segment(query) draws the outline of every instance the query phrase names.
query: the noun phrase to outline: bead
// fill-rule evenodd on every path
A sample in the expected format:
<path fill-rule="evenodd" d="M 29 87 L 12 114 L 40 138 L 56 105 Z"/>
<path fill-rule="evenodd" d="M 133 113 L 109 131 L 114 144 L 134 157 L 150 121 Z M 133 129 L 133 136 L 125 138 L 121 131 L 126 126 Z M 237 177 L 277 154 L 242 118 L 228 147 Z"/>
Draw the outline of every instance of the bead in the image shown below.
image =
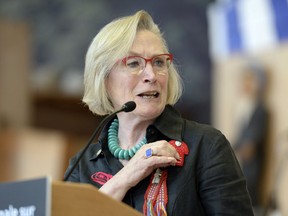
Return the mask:
<path fill-rule="evenodd" d="M 114 145 L 112 146 L 108 149 L 112 152 L 113 152 L 118 148 L 117 145 Z"/>
<path fill-rule="evenodd" d="M 119 158 L 119 153 L 121 150 L 120 146 L 119 148 L 116 149 L 113 155 L 118 158 Z"/>
<path fill-rule="evenodd" d="M 128 151 L 130 159 L 131 158 L 135 155 L 133 154 L 135 154 L 132 149 L 129 149 Z"/>
<path fill-rule="evenodd" d="M 127 152 L 125 149 L 124 154 L 124 158 L 125 160 L 129 160 L 130 158 L 129 153 L 129 149 Z"/>
<path fill-rule="evenodd" d="M 134 148 L 130 149 L 133 151 L 133 155 L 135 155 L 138 150 L 139 149 Z"/>
<path fill-rule="evenodd" d="M 118 154 L 119 158 L 120 159 L 124 159 L 124 154 L 125 150 L 121 149 Z"/>
<path fill-rule="evenodd" d="M 114 137 L 109 137 L 112 135 L 109 135 L 108 139 L 112 142 L 110 143 L 113 143 L 117 144 L 118 143 L 118 139 Z"/>

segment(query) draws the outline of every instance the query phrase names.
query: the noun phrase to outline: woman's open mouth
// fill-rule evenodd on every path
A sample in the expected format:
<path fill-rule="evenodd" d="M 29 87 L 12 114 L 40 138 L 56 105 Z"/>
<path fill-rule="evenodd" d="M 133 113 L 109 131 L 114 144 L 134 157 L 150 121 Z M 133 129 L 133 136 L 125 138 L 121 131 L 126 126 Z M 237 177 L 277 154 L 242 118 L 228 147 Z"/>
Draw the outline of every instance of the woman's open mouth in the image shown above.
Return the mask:
<path fill-rule="evenodd" d="M 154 91 L 152 92 L 147 92 L 139 94 L 138 96 L 142 97 L 143 99 L 147 99 L 158 98 L 159 94 L 158 92 Z"/>

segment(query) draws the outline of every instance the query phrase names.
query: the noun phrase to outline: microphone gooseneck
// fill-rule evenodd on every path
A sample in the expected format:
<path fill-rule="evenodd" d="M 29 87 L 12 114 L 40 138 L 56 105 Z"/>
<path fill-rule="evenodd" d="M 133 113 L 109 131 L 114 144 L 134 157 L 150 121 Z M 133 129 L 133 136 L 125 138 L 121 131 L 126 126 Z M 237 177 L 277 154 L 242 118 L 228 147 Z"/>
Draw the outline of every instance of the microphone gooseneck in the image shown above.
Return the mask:
<path fill-rule="evenodd" d="M 67 173 L 64 178 L 63 181 L 67 181 L 76 167 L 79 163 L 85 153 L 90 145 L 98 134 L 100 130 L 103 126 L 105 124 L 113 118 L 114 118 L 117 113 L 122 112 L 129 112 L 133 111 L 136 107 L 136 103 L 133 101 L 129 101 L 124 104 L 121 109 L 105 117 L 100 123 L 93 133 L 85 147 L 82 151 L 77 160 Z"/>

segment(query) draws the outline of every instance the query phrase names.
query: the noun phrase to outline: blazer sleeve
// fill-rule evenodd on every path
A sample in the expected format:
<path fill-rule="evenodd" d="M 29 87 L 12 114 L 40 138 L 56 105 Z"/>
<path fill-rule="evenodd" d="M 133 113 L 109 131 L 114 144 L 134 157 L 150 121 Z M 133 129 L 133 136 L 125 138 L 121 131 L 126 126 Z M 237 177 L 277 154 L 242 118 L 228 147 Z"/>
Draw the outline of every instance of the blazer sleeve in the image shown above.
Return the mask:
<path fill-rule="evenodd" d="M 199 166 L 198 177 L 198 187 L 202 204 L 205 210 L 206 215 L 244 215 L 246 216 L 253 215 L 250 199 L 246 185 L 246 181 L 229 142 L 221 132 L 214 132 L 203 138 L 206 144 L 202 150 L 201 166 Z"/>

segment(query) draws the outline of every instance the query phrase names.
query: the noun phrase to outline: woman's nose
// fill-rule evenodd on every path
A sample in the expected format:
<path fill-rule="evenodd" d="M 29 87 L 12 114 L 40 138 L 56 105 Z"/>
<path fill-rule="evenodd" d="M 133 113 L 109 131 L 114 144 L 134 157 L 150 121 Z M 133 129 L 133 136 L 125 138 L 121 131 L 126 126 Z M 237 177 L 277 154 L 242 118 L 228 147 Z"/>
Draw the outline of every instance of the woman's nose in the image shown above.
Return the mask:
<path fill-rule="evenodd" d="M 153 68 L 151 64 L 149 63 L 147 63 L 145 69 L 144 67 L 144 71 L 142 72 L 145 82 L 154 82 L 156 79 L 156 73 L 155 73 Z"/>

